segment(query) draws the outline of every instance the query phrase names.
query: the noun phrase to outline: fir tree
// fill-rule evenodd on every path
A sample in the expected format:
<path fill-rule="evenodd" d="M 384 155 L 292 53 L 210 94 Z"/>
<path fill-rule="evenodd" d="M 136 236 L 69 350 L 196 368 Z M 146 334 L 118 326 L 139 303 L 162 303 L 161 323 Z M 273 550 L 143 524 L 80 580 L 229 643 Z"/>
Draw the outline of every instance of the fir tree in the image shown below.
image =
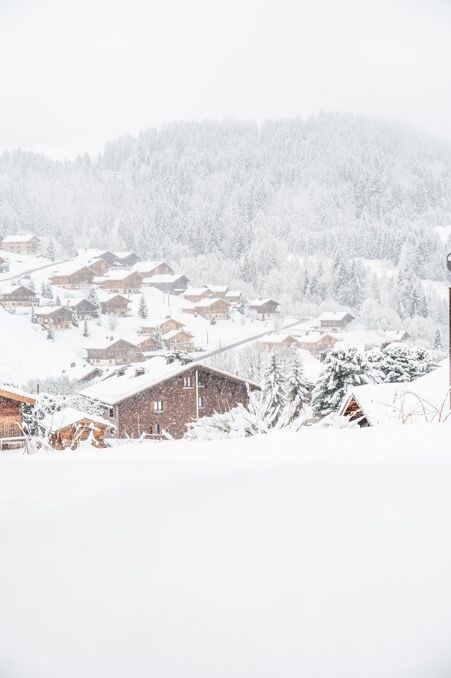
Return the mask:
<path fill-rule="evenodd" d="M 347 347 L 331 350 L 326 357 L 321 374 L 312 394 L 312 404 L 315 414 L 321 418 L 333 412 L 337 411 L 346 393 L 354 386 L 366 384 L 372 381 L 368 364 L 363 354 L 355 347 Z"/>
<path fill-rule="evenodd" d="M 46 338 L 51 341 L 54 341 L 55 337 L 53 328 L 50 325 L 49 328 L 48 327 Z"/>
<path fill-rule="evenodd" d="M 283 409 L 287 403 L 287 398 L 284 373 L 280 358 L 277 354 L 273 353 L 271 356 L 264 378 L 264 393 L 268 398 L 276 421 Z"/>
<path fill-rule="evenodd" d="M 47 257 L 52 261 L 55 261 L 55 248 L 54 244 L 52 240 L 50 240 L 48 245 L 46 253 L 47 253 Z"/>
<path fill-rule="evenodd" d="M 89 288 L 86 298 L 94 306 L 93 315 L 95 318 L 99 317 L 101 308 L 96 288 L 94 287 Z"/>
<path fill-rule="evenodd" d="M 139 306 L 138 310 L 138 314 L 140 318 L 144 319 L 148 317 L 148 308 L 144 297 L 143 294 L 140 298 Z"/>
<path fill-rule="evenodd" d="M 86 319 L 85 318 L 83 325 L 83 331 L 82 333 L 83 337 L 88 337 L 89 335 L 88 323 Z"/>
<path fill-rule="evenodd" d="M 443 344 L 440 329 L 438 328 L 437 327 L 434 337 L 433 345 L 433 349 L 438 352 L 441 352 L 443 349 Z"/>
<path fill-rule="evenodd" d="M 288 380 L 287 391 L 287 399 L 292 405 L 293 417 L 298 417 L 309 399 L 310 391 L 310 385 L 304 375 L 304 371 L 302 361 L 299 357 L 295 357 L 293 362 Z"/>

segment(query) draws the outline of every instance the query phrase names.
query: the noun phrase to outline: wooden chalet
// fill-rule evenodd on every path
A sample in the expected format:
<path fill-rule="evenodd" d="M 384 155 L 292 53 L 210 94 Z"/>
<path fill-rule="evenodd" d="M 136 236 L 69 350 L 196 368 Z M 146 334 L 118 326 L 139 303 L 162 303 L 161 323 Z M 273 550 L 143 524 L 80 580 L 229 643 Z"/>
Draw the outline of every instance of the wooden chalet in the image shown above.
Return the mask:
<path fill-rule="evenodd" d="M 139 333 L 147 335 L 152 335 L 156 336 L 165 334 L 170 331 L 182 329 L 185 327 L 184 323 L 178 321 L 173 318 L 166 318 L 160 322 L 150 325 L 142 326 Z"/>
<path fill-rule="evenodd" d="M 106 447 L 105 440 L 106 435 L 114 430 L 114 425 L 109 421 L 97 415 L 90 414 L 71 407 L 66 407 L 47 416 L 40 422 L 40 428 L 42 432 L 48 436 L 51 446 L 56 449 L 61 450 L 69 449 L 73 450 L 77 448 L 81 442 L 88 441 L 95 447 L 103 448 Z"/>
<path fill-rule="evenodd" d="M 409 341 L 411 335 L 405 330 L 395 330 L 391 331 L 386 331 L 384 334 L 384 338 L 381 343 L 381 349 L 385 348 L 392 343 L 397 343 Z"/>
<path fill-rule="evenodd" d="M 262 338 L 259 342 L 261 347 L 263 351 L 270 352 L 283 352 L 297 347 L 298 343 L 296 339 L 290 335 L 276 334 L 272 334 Z"/>
<path fill-rule="evenodd" d="M 342 329 L 346 327 L 356 318 L 349 312 L 325 312 L 320 315 L 318 319 L 320 323 L 321 328 L 333 328 Z"/>
<path fill-rule="evenodd" d="M 117 262 L 117 258 L 116 254 L 108 250 L 106 251 L 100 251 L 96 252 L 96 258 L 99 258 L 105 261 L 108 266 L 110 267 L 114 266 Z"/>
<path fill-rule="evenodd" d="M 70 329 L 74 324 L 74 315 L 73 310 L 66 306 L 56 306 L 52 307 L 48 306 L 49 307 L 41 307 L 34 312 L 37 323 L 46 329 L 50 328 L 54 330 L 63 330 Z"/>
<path fill-rule="evenodd" d="M 188 424 L 202 417 L 225 412 L 240 404 L 247 405 L 250 391 L 260 389 L 258 385 L 230 374 L 199 363 L 186 365 L 174 364 L 151 367 L 146 373 L 128 370 L 118 376 L 94 384 L 81 392 L 81 395 L 100 403 L 103 408 L 103 416 L 115 425 L 116 435 L 121 438 L 139 438 L 144 435 L 162 439 L 166 433 L 175 438 L 182 438 L 186 432 Z"/>
<path fill-rule="evenodd" d="M 116 265 L 130 268 L 136 265 L 140 261 L 140 257 L 135 253 L 131 251 L 126 252 L 116 252 L 115 255 L 116 259 L 115 263 Z"/>
<path fill-rule="evenodd" d="M 217 298 L 207 298 L 198 302 L 191 307 L 184 308 L 184 312 L 194 315 L 200 315 L 209 320 L 219 320 L 228 319 L 229 317 L 230 304 L 223 299 Z"/>
<path fill-rule="evenodd" d="M 126 269 L 111 269 L 106 275 L 94 279 L 94 283 L 98 284 L 100 288 L 106 291 L 111 292 L 128 293 L 139 292 L 142 286 L 142 276 L 137 271 L 133 271 Z"/>
<path fill-rule="evenodd" d="M 194 350 L 193 339 L 193 335 L 189 332 L 183 329 L 174 329 L 162 335 L 161 339 L 165 348 L 172 351 L 191 352 Z"/>
<path fill-rule="evenodd" d="M 175 273 L 173 268 L 164 260 L 157 261 L 141 261 L 137 263 L 133 266 L 133 270 L 137 271 L 141 274 L 144 279 L 152 277 L 156 275 L 172 275 Z"/>
<path fill-rule="evenodd" d="M 187 288 L 183 294 L 184 299 L 193 303 L 196 303 L 204 299 L 211 297 L 211 293 L 208 287 L 204 286 L 202 287 L 191 287 Z"/>
<path fill-rule="evenodd" d="M 39 305 L 39 299 L 35 292 L 23 285 L 19 285 L 15 286 L 10 286 L 0 293 L 0 305 L 6 308 L 31 307 Z"/>
<path fill-rule="evenodd" d="M 144 279 L 143 284 L 148 287 L 154 287 L 165 293 L 176 295 L 183 294 L 189 284 L 186 275 L 174 273 L 175 274 L 158 274 Z"/>
<path fill-rule="evenodd" d="M 208 284 L 207 287 L 210 293 L 210 296 L 216 298 L 221 298 L 226 299 L 228 290 L 228 286 L 226 285 L 214 285 Z"/>
<path fill-rule="evenodd" d="M 337 342 L 337 338 L 329 334 L 308 333 L 298 339 L 299 348 L 309 351 L 313 356 L 318 356 L 332 349 Z"/>
<path fill-rule="evenodd" d="M 103 258 L 98 257 L 93 259 L 86 262 L 86 265 L 90 270 L 94 272 L 95 276 L 101 276 L 105 275 L 110 268 L 110 266 Z"/>
<path fill-rule="evenodd" d="M 144 353 L 159 350 L 162 348 L 162 344 L 160 340 L 154 335 L 145 335 L 141 334 L 135 336 L 131 342 L 135 345 L 138 350 Z"/>
<path fill-rule="evenodd" d="M 10 386 L 4 385 L 0 385 L 0 450 L 9 447 L 15 447 L 19 446 L 24 442 L 23 421 L 23 412 L 25 406 L 34 406 L 36 402 L 36 396 L 32 395 Z"/>
<path fill-rule="evenodd" d="M 98 313 L 98 307 L 92 302 L 85 298 L 73 301 L 71 299 L 68 305 L 71 310 L 76 313 L 78 319 L 83 320 L 90 319 L 96 317 Z"/>
<path fill-rule="evenodd" d="M 257 299 L 249 302 L 249 307 L 255 315 L 257 319 L 261 320 L 265 320 L 270 319 L 274 317 L 278 314 L 278 308 L 280 304 L 272 299 Z"/>
<path fill-rule="evenodd" d="M 69 289 L 79 289 L 91 283 L 97 273 L 88 266 L 74 262 L 67 262 L 56 269 L 52 274 L 49 279 L 52 285 Z"/>
<path fill-rule="evenodd" d="M 101 313 L 107 315 L 113 315 L 121 317 L 125 317 L 127 315 L 130 302 L 131 301 L 121 294 L 113 294 L 100 300 Z"/>
<path fill-rule="evenodd" d="M 32 255 L 38 252 L 40 245 L 40 239 L 35 235 L 31 233 L 26 233 L 24 234 L 18 234 L 5 236 L 2 241 L 1 248 L 6 251 L 22 255 Z"/>
<path fill-rule="evenodd" d="M 143 353 L 136 345 L 125 339 L 119 339 L 111 341 L 99 346 L 91 347 L 86 348 L 88 362 L 93 365 L 122 365 L 134 362 L 141 362 L 145 360 Z"/>
<path fill-rule="evenodd" d="M 243 301 L 243 293 L 239 290 L 228 290 L 226 293 L 224 298 L 231 304 L 235 304 L 239 303 Z"/>

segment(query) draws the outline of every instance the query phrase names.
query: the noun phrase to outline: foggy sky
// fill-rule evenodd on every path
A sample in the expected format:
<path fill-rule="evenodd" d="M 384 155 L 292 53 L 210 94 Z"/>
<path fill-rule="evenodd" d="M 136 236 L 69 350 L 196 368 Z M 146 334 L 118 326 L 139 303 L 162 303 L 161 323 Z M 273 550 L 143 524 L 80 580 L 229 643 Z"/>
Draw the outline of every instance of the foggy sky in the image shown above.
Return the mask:
<path fill-rule="evenodd" d="M 32 148 L 60 157 L 86 151 L 99 152 L 108 139 L 176 119 L 231 118 L 260 120 L 272 117 L 307 116 L 320 110 L 350 111 L 410 121 L 451 142 L 451 1 L 439 0 L 195 0 L 0 0 L 0 148 Z"/>

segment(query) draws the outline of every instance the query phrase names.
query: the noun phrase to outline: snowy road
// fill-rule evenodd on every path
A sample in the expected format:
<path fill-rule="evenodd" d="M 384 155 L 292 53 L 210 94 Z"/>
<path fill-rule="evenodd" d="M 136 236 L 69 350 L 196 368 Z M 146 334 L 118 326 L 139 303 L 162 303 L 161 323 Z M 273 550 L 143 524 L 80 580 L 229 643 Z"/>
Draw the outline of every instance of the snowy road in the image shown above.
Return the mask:
<path fill-rule="evenodd" d="M 41 266 L 35 267 L 21 271 L 21 272 L 5 278 L 1 278 L 0 282 L 5 282 L 25 277 L 27 275 L 55 266 L 65 263 L 72 260 L 70 257 L 69 259 L 54 261 Z"/>

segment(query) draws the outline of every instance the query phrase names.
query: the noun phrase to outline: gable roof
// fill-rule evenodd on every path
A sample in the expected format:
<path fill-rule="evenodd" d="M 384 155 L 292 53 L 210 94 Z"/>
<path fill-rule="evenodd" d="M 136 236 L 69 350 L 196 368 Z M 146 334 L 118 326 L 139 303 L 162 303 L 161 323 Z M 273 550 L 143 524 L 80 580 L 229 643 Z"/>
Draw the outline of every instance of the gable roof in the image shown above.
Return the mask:
<path fill-rule="evenodd" d="M 193 336 L 188 330 L 181 328 L 177 329 L 176 329 L 169 331 L 163 335 L 161 336 L 162 340 L 166 341 L 171 339 L 180 334 L 182 334 L 189 337 L 193 337 Z"/>
<path fill-rule="evenodd" d="M 143 273 L 150 271 L 162 264 L 170 265 L 164 260 L 150 260 L 148 261 L 142 261 L 138 262 L 133 265 L 132 270 L 137 271 Z"/>
<path fill-rule="evenodd" d="M 317 319 L 327 321 L 332 321 L 336 322 L 344 319 L 349 316 L 352 319 L 356 318 L 350 312 L 344 311 L 337 312 L 323 312 Z"/>
<path fill-rule="evenodd" d="M 54 315 L 55 313 L 59 313 L 63 311 L 66 315 L 69 314 L 72 316 L 72 311 L 69 307 L 65 306 L 44 306 L 42 307 L 37 307 L 34 312 L 36 316 L 47 315 Z"/>
<path fill-rule="evenodd" d="M 0 397 L 4 397 L 8 399 L 26 404 L 35 405 L 37 396 L 33 395 L 15 387 L 8 385 L 0 384 Z"/>
<path fill-rule="evenodd" d="M 137 275 L 141 275 L 136 271 L 128 269 L 111 269 L 102 276 L 95 278 L 95 282 L 118 281 L 124 280 L 131 276 Z"/>
<path fill-rule="evenodd" d="M 114 428 L 114 425 L 110 422 L 97 415 L 91 414 L 72 407 L 66 407 L 61 410 L 53 412 L 42 419 L 40 423 L 41 428 L 47 429 L 50 433 L 54 433 L 62 429 L 75 424 L 85 419 L 109 428 Z"/>
<path fill-rule="evenodd" d="M 269 303 L 271 304 L 280 305 L 279 302 L 273 301 L 275 300 L 268 298 L 264 298 L 266 299 L 255 299 L 249 302 L 249 306 L 257 308 L 265 305 Z"/>
<path fill-rule="evenodd" d="M 26 233 L 22 234 L 13 234 L 5 236 L 2 241 L 4 243 L 30 242 L 32 240 L 38 237 L 34 234 L 30 233 Z"/>
<path fill-rule="evenodd" d="M 259 385 L 247 379 L 244 379 L 201 363 L 195 363 L 191 362 L 185 365 L 160 363 L 159 359 L 149 361 L 151 368 L 155 365 L 155 369 L 138 376 L 127 374 L 96 383 L 81 391 L 80 395 L 111 405 L 115 405 L 170 379 L 193 369 L 197 368 L 227 377 L 232 380 L 247 384 L 255 388 L 260 389 Z"/>
<path fill-rule="evenodd" d="M 175 274 L 158 274 L 148 278 L 145 278 L 143 282 L 150 285 L 155 283 L 159 284 L 168 283 L 166 284 L 174 283 L 183 278 L 187 277 L 183 274 L 173 273 Z"/>
<path fill-rule="evenodd" d="M 215 297 L 213 298 L 206 298 L 199 301 L 194 304 L 195 309 L 196 308 L 200 308 L 209 307 L 214 305 L 219 302 L 220 302 L 229 306 L 230 302 L 225 299 Z"/>

